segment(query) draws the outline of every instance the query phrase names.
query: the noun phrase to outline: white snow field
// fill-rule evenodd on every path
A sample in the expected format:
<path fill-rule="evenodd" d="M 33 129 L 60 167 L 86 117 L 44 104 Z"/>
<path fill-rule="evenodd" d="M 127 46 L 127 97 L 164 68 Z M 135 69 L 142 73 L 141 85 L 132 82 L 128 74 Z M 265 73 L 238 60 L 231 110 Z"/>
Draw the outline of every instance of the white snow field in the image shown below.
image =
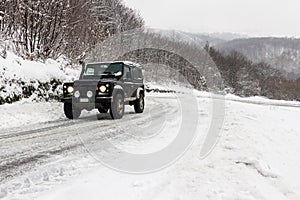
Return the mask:
<path fill-rule="evenodd" d="M 0 178 L 0 199 L 80 200 L 85 199 L 158 199 L 167 200 L 179 199 L 188 200 L 193 199 L 264 200 L 290 199 L 295 200 L 300 199 L 300 161 L 298 157 L 300 150 L 300 127 L 298 123 L 300 116 L 300 104 L 295 102 L 274 101 L 261 98 L 241 98 L 230 95 L 226 97 L 224 122 L 219 134 L 216 146 L 208 156 L 201 158 L 200 154 L 207 131 L 213 118 L 212 113 L 212 94 L 201 92 L 195 92 L 197 97 L 199 121 L 197 125 L 197 136 L 188 150 L 173 164 L 156 172 L 140 174 L 124 173 L 117 171 L 105 166 L 95 155 L 93 151 L 102 150 L 110 152 L 108 148 L 100 142 L 96 149 L 89 145 L 96 141 L 108 140 L 120 148 L 129 152 L 144 154 L 162 149 L 173 140 L 182 120 L 182 102 L 178 101 L 177 94 L 159 94 L 153 93 L 147 94 L 146 105 L 146 112 L 142 114 L 134 114 L 132 108 L 127 107 L 124 119 L 117 121 L 111 120 L 108 114 L 95 117 L 96 112 L 84 112 L 80 119 L 74 121 L 64 120 L 61 107 L 58 103 L 49 104 L 39 103 L 25 103 L 25 110 L 32 113 L 32 119 L 28 119 L 27 125 L 11 128 L 7 127 L 1 127 L 0 140 Z M 141 135 L 147 132 L 158 133 L 149 137 L 140 138 L 129 135 L 119 130 L 128 130 L 135 124 L 145 128 Z M 9 106 L 0 106 L 1 120 L 11 112 L 19 115 L 12 109 L 23 105 L 17 103 Z M 24 125 L 22 117 L 15 117 L 12 124 Z M 157 130 L 161 119 L 165 119 L 164 126 Z M 47 118 L 45 113 L 49 114 L 53 119 Z"/>

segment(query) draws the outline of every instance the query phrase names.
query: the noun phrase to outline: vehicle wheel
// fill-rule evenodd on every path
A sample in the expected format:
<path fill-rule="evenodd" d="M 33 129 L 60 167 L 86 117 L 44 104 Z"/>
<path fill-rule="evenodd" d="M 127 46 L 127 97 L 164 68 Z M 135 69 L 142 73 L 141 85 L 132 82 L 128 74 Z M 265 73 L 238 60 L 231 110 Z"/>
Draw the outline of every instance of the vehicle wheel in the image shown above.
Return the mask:
<path fill-rule="evenodd" d="M 113 119 L 121 119 L 123 117 L 124 113 L 124 99 L 123 95 L 119 94 L 118 94 L 114 96 L 113 101 L 111 105 L 110 114 Z"/>
<path fill-rule="evenodd" d="M 101 113 L 107 113 L 109 109 L 105 108 L 98 108 L 98 111 Z"/>
<path fill-rule="evenodd" d="M 144 109 L 144 107 L 145 103 L 143 94 L 140 94 L 140 98 L 134 101 L 134 109 L 136 113 L 143 113 Z"/>
<path fill-rule="evenodd" d="M 81 111 L 77 109 L 73 109 L 72 103 L 64 103 L 64 112 L 65 116 L 69 119 L 75 119 L 79 118 L 79 117 L 81 113 Z"/>

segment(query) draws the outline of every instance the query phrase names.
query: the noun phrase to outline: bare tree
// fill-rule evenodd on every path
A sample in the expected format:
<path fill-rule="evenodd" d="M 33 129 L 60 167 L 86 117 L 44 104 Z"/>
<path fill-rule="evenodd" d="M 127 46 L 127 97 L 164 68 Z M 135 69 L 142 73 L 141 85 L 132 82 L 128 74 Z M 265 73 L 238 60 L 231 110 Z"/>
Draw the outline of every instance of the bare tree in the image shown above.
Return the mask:
<path fill-rule="evenodd" d="M 88 51 L 98 42 L 103 40 L 107 37 L 118 32 L 134 28 L 139 28 L 143 26 L 143 20 L 135 11 L 124 6 L 122 2 L 118 0 L 57 0 L 53 1 L 43 0 L 5 0 L 0 2 L 0 14 L 1 18 L 0 25 L 2 32 L 13 40 L 20 54 L 30 59 L 39 58 L 45 59 L 50 57 L 55 58 L 62 54 L 67 56 L 72 59 L 83 56 Z"/>

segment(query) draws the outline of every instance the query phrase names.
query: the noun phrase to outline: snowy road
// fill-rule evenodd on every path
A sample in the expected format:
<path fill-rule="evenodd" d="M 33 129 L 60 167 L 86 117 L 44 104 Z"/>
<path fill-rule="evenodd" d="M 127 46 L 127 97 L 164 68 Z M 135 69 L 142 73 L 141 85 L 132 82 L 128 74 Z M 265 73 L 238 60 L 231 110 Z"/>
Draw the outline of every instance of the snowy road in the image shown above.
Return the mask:
<path fill-rule="evenodd" d="M 177 121 L 179 109 L 176 98 L 172 95 L 166 95 L 163 97 L 147 97 L 147 108 L 145 114 L 135 114 L 132 108 L 128 105 L 124 118 L 117 122 L 111 119 L 109 114 L 98 114 L 96 111 L 92 112 L 84 112 L 79 120 L 72 121 L 64 119 L 65 118 L 47 122 L 27 125 L 20 127 L 1 129 L 0 140 L 0 183 L 4 185 L 8 185 L 2 195 L 8 197 L 14 197 L 18 192 L 23 193 L 26 185 L 25 190 L 30 190 L 35 183 L 44 179 L 44 176 L 54 176 L 49 172 L 43 172 L 43 167 L 48 166 L 46 170 L 50 167 L 55 168 L 53 173 L 63 173 L 61 171 L 70 171 L 67 173 L 77 173 L 78 169 L 69 169 L 73 166 L 86 168 L 100 164 L 88 151 L 94 150 L 95 145 L 101 149 L 105 148 L 101 143 L 109 138 L 118 141 L 128 141 L 132 136 L 124 133 L 132 130 L 132 125 L 139 125 L 148 127 L 142 134 L 147 137 L 156 132 L 166 124 L 161 122 L 162 118 L 168 121 Z M 87 146 L 93 142 L 94 146 Z M 24 179 L 25 183 L 21 181 L 21 183 L 18 181 Z M 70 159 L 73 165 L 69 165 Z M 9 195 L 11 189 L 13 194 Z M 154 127 L 149 130 L 149 126 Z M 33 172 L 33 177 L 29 175 Z M 15 185 L 20 186 L 15 189 Z M 149 125 L 149 118 L 151 121 Z"/>
<path fill-rule="evenodd" d="M 60 154 L 65 151 L 71 151 L 83 145 L 81 140 L 75 136 L 89 132 L 87 135 L 91 140 L 95 140 L 95 135 L 87 130 L 91 130 L 95 133 L 100 133 L 100 138 L 105 132 L 105 137 L 111 137 L 116 136 L 116 127 L 114 127 L 114 121 L 110 118 L 109 114 L 98 114 L 95 117 L 94 113 L 86 114 L 80 120 L 72 121 L 65 119 L 61 119 L 44 123 L 18 127 L 11 129 L 2 129 L 0 136 L 0 148 L 1 156 L 0 154 L 1 181 L 3 181 L 4 174 L 11 171 L 15 171 L 14 168 L 22 167 L 33 162 L 41 161 L 52 155 Z M 128 107 L 123 121 L 131 120 L 142 121 L 145 115 L 137 115 Z M 152 100 L 155 104 L 155 112 L 158 116 L 167 111 L 165 108 L 168 104 L 162 104 Z M 170 111 L 175 108 L 169 107 Z M 122 128 L 126 129 L 129 127 L 124 127 Z M 110 133 L 113 135 L 108 135 Z"/>
<path fill-rule="evenodd" d="M 293 108 L 298 104 L 291 102 L 279 102 L 261 99 L 245 99 L 240 102 L 239 98 L 230 97 L 225 105 L 226 115 L 217 145 L 210 155 L 204 161 L 199 157 L 203 141 L 211 120 L 211 97 L 200 94 L 197 99 L 198 107 L 197 112 L 200 120 L 197 128 L 198 136 L 191 147 L 180 160 L 173 165 L 156 173 L 140 175 L 124 174 L 105 167 L 101 163 L 95 152 L 105 149 L 109 153 L 112 149 L 106 149 L 107 139 L 116 146 L 129 152 L 149 153 L 164 147 L 172 141 L 176 132 L 180 125 L 182 113 L 180 103 L 172 94 L 155 94 L 147 97 L 147 105 L 146 112 L 140 115 L 134 114 L 129 106 L 123 120 L 116 123 L 107 115 L 98 115 L 85 112 L 80 120 L 73 121 L 58 119 L 45 123 L 29 124 L 21 128 L 2 129 L 0 136 L 0 198 L 11 199 L 116 199 L 171 199 L 300 199 L 300 183 L 300 162 L 296 159 L 300 152 L 300 128 L 297 121 L 300 117 L 299 107 Z M 135 126 L 146 127 L 139 138 L 130 131 Z M 284 103 L 284 107 L 275 105 Z M 55 105 L 57 109 L 62 105 Z"/>

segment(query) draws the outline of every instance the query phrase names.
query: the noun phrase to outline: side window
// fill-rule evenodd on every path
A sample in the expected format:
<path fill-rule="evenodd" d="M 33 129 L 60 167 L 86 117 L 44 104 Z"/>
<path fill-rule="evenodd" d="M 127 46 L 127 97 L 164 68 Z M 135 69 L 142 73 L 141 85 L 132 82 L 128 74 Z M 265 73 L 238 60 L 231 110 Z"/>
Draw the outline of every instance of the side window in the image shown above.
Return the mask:
<path fill-rule="evenodd" d="M 132 79 L 131 72 L 130 68 L 128 66 L 124 66 L 124 72 L 123 79 L 127 80 L 131 80 Z"/>
<path fill-rule="evenodd" d="M 87 67 L 85 74 L 88 75 L 94 75 L 95 71 L 95 69 L 91 67 L 89 67 L 88 69 Z"/>
<path fill-rule="evenodd" d="M 142 81 L 143 80 L 142 71 L 142 70 L 138 68 L 134 68 L 133 71 L 133 79 L 137 81 Z"/>

